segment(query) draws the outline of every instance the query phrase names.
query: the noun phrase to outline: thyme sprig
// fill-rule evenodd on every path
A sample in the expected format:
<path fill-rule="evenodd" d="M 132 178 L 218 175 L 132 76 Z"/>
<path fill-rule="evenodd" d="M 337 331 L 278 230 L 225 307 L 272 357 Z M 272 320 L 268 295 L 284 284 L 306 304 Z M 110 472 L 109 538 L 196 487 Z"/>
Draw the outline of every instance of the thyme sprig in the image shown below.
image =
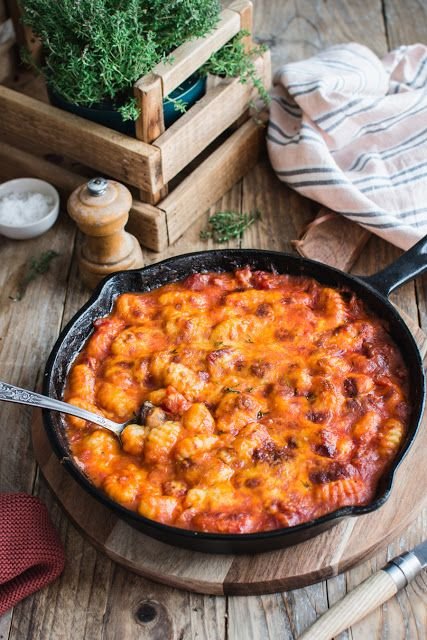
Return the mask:
<path fill-rule="evenodd" d="M 203 240 L 211 239 L 217 243 L 224 243 L 234 238 L 241 239 L 245 230 L 262 217 L 259 209 L 249 213 L 243 213 L 230 210 L 216 212 L 208 221 L 208 228 L 200 232 L 200 238 Z"/>
<path fill-rule="evenodd" d="M 10 299 L 15 302 L 22 300 L 29 284 L 39 276 L 45 273 L 49 270 L 51 261 L 60 255 L 57 252 L 52 250 L 47 251 L 42 253 L 37 257 L 32 256 L 27 263 L 26 266 L 25 272 L 18 286 L 16 296 L 9 296 Z"/>

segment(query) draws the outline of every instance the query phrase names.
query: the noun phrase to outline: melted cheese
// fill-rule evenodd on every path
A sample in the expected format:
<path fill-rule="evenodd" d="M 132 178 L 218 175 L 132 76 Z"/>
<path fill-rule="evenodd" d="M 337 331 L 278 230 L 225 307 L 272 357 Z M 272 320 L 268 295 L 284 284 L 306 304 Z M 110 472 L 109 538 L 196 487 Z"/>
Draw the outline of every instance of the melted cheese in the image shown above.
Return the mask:
<path fill-rule="evenodd" d="M 146 400 L 157 406 L 143 425 L 126 428 L 121 449 L 114 435 L 82 420 L 68 419 L 67 434 L 73 455 L 96 486 L 102 488 L 113 500 L 151 519 L 189 529 L 225 533 L 255 532 L 300 524 L 346 505 L 364 505 L 374 498 L 377 484 L 401 445 L 409 419 L 407 373 L 401 356 L 382 323 L 352 293 L 322 286 L 313 279 L 251 271 L 247 268 L 224 274 L 198 274 L 148 293 L 120 295 L 110 316 L 96 322 L 95 330 L 71 369 L 64 399 L 77 405 L 89 407 L 116 421 L 130 420 Z"/>

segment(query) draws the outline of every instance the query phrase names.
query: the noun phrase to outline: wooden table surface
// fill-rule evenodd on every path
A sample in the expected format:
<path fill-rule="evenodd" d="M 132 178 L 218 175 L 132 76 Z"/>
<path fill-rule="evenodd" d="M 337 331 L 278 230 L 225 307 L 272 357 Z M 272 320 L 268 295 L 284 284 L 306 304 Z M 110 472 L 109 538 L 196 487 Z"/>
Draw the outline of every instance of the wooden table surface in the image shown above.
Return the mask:
<path fill-rule="evenodd" d="M 52 585 L 22 602 L 0 619 L 0 640 L 83 638 L 90 639 L 211 640 L 294 639 L 325 610 L 394 555 L 420 542 L 427 534 L 427 513 L 421 513 L 404 535 L 369 561 L 340 576 L 306 588 L 272 595 L 245 597 L 217 597 L 192 594 L 152 583 L 119 567 L 94 549 L 72 526 L 48 490 L 35 464 L 30 438 L 31 410 L 4 402 L 0 408 L 0 491 L 21 491 L 39 495 L 47 505 L 65 547 L 67 562 L 63 576 Z M 19 242 L 0 237 L 0 379 L 31 389 L 39 388 L 46 360 L 61 327 L 88 298 L 89 293 L 80 283 L 75 261 L 76 233 L 74 225 L 64 212 L 54 228 L 40 238 Z M 274 69 L 282 62 L 306 57 L 331 44 L 356 40 L 369 46 L 380 56 L 398 45 L 427 41 L 427 2 L 423 0 L 255 0 L 255 32 L 259 40 L 271 46 Z M 230 208 L 248 211 L 258 207 L 262 212 L 262 220 L 246 232 L 243 242 L 228 245 L 292 251 L 290 243 L 313 217 L 318 207 L 279 183 L 265 160 L 217 204 L 216 209 Z M 427 635 L 427 574 L 425 570 L 412 584 L 383 606 L 339 637 L 365 640 L 424 639 Z M 421 279 L 401 289 L 392 299 L 427 331 L 427 278 Z M 48 249 L 53 249 L 61 255 L 53 261 L 51 271 L 30 284 L 24 298 L 18 302 L 12 301 L 26 260 Z M 400 254 L 399 250 L 372 236 L 354 268 L 355 273 L 370 273 L 386 265 Z M 165 257 L 213 246 L 199 239 L 199 232 L 206 224 L 208 213 L 163 255 L 144 251 L 144 258 L 147 264 Z M 138 620 L 137 611 L 146 602 L 153 604 L 156 616 L 148 622 Z"/>

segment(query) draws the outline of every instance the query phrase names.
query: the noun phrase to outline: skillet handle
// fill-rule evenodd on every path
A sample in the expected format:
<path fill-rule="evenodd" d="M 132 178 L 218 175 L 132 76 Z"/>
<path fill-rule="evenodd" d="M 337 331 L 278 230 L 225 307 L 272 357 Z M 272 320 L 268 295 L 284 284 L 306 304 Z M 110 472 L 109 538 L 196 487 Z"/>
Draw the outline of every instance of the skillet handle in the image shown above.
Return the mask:
<path fill-rule="evenodd" d="M 363 281 L 370 285 L 386 297 L 394 290 L 411 280 L 420 275 L 427 270 L 427 235 L 419 241 L 410 249 L 403 254 L 395 261 L 384 269 L 370 276 L 360 277 Z"/>

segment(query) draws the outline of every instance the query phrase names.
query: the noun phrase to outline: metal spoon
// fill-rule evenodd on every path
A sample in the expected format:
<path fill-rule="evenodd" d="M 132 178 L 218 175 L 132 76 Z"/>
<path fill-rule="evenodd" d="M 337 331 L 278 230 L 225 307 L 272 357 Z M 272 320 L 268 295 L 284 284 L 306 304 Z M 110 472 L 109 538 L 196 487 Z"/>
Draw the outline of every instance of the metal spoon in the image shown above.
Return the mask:
<path fill-rule="evenodd" d="M 10 402 L 44 408 L 71 415 L 91 422 L 107 429 L 119 436 L 125 427 L 129 424 L 135 422 L 135 417 L 123 423 L 116 423 L 100 415 L 98 415 L 65 402 L 50 398 L 46 396 L 0 381 L 0 400 Z"/>

